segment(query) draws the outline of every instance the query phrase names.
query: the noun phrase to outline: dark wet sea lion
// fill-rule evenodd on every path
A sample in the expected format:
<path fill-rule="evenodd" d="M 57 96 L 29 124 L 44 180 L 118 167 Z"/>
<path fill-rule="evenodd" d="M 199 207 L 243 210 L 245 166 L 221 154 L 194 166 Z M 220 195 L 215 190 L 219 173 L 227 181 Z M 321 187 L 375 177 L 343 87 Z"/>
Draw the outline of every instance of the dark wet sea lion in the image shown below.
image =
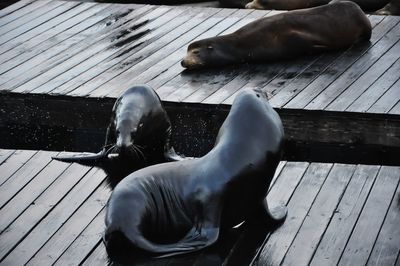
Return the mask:
<path fill-rule="evenodd" d="M 323 6 L 333 1 L 329 0 L 253 0 L 244 7 L 249 8 L 256 9 L 291 10 L 302 9 L 320 6 Z M 368 12 L 375 11 L 381 8 L 387 4 L 390 0 L 348 0 L 355 3 L 360 6 L 361 9 Z M 340 18 L 340 12 L 338 15 Z"/>
<path fill-rule="evenodd" d="M 189 45 L 186 57 L 181 62 L 182 66 L 189 69 L 255 61 L 273 61 L 316 52 L 345 48 L 357 42 L 370 39 L 371 33 L 371 26 L 370 22 L 361 9 L 352 2 L 345 1 L 330 4 L 324 6 L 301 10 L 291 11 L 260 19 L 248 24 L 231 34 L 195 41 Z"/>
<path fill-rule="evenodd" d="M 155 165 L 136 171 L 121 181 L 115 188 L 108 202 L 105 222 L 106 228 L 104 239 L 109 255 L 114 260 L 129 254 L 163 257 L 193 252 L 209 246 L 216 242 L 222 232 L 244 221 L 250 224 L 254 222 L 273 224 L 282 223 L 286 215 L 286 207 L 277 207 L 271 214 L 266 201 L 266 195 L 273 176 L 281 157 L 284 135 L 282 124 L 278 115 L 269 104 L 264 93 L 251 90 L 245 90 L 238 94 L 226 119 L 220 129 L 213 149 L 203 157 L 194 159 Z"/>
<path fill-rule="evenodd" d="M 108 175 L 109 184 L 113 187 L 123 178 L 138 169 L 154 164 L 181 159 L 170 145 L 171 129 L 171 123 L 159 97 L 154 90 L 147 86 L 139 85 L 126 90 L 115 102 L 112 112 L 111 120 L 107 129 L 105 144 L 102 150 L 96 154 L 83 154 L 67 157 L 55 157 L 54 159 L 65 162 L 74 162 L 89 166 L 96 166 L 102 168 Z"/>

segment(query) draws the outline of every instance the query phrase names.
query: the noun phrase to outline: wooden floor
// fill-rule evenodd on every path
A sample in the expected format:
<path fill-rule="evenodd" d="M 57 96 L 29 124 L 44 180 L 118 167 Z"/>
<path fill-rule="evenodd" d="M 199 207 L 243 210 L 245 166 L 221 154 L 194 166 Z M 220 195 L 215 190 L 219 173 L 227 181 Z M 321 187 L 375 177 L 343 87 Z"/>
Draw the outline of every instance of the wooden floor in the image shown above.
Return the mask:
<path fill-rule="evenodd" d="M 400 167 L 296 162 L 281 162 L 268 197 L 270 205 L 287 204 L 289 213 L 285 223 L 274 232 L 263 235 L 258 252 L 256 247 L 251 254 L 257 254 L 253 260 L 253 265 L 277 265 L 281 262 L 285 265 L 399 265 L 400 239 L 400 186 Z M 18 150 L 7 150 L 1 149 L 0 156 L 0 265 L 77 265 L 81 263 L 85 265 L 104 265 L 108 263 L 101 235 L 103 230 L 104 208 L 111 191 L 104 184 L 105 175 L 102 171 L 74 164 L 68 164 L 50 160 L 56 152 Z M 234 244 L 230 243 L 233 248 L 217 253 L 204 252 L 180 259 L 148 261 L 139 265 L 220 265 L 224 261 L 236 261 Z"/>
<path fill-rule="evenodd" d="M 255 65 L 246 65 L 196 72 L 184 72 L 180 64 L 189 43 L 195 40 L 231 32 L 255 19 L 271 15 L 277 12 L 230 9 L 109 4 L 68 2 L 50 0 L 22 1 L 0 11 L 0 92 L 38 93 L 101 97 L 116 97 L 124 90 L 134 84 L 147 83 L 155 88 L 163 100 L 210 103 L 231 103 L 238 90 L 246 87 L 261 88 L 270 94 L 272 106 L 283 108 L 400 114 L 400 17 L 390 16 L 369 16 L 374 28 L 370 43 L 359 44 L 343 51 L 304 57 L 283 62 Z"/>

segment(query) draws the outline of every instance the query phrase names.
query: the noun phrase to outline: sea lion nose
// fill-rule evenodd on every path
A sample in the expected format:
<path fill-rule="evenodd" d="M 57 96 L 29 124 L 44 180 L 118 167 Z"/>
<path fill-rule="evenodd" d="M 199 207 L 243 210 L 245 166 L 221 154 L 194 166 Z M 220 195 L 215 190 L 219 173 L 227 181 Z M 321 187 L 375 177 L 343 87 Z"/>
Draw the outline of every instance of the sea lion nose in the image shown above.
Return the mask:
<path fill-rule="evenodd" d="M 184 58 L 181 62 L 181 66 L 185 68 L 187 67 L 187 63 L 185 59 Z"/>
<path fill-rule="evenodd" d="M 121 137 L 117 139 L 117 141 L 116 145 L 120 152 L 122 152 L 126 151 L 129 146 L 131 145 L 131 141 L 129 137 Z"/>

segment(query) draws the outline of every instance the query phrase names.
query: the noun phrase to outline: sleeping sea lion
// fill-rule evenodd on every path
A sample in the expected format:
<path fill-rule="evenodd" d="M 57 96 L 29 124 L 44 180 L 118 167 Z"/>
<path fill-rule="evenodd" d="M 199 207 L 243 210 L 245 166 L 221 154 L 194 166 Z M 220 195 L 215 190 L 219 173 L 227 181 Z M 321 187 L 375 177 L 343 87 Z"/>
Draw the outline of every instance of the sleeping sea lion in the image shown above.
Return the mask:
<path fill-rule="evenodd" d="M 327 0 L 254 0 L 249 3 L 245 5 L 245 8 L 254 9 L 290 10 L 303 9 L 314 7 L 321 6 L 334 2 L 342 1 L 344 0 L 333 0 L 335 1 Z M 387 4 L 390 0 L 348 0 L 355 3 L 364 11 L 369 12 L 375 11 L 381 8 Z M 341 15 L 342 14 L 337 13 L 339 20 Z"/>
<path fill-rule="evenodd" d="M 380 15 L 393 15 L 400 16 L 400 0 L 391 0 L 388 4 L 379 10 L 378 10 L 373 14 Z"/>
<path fill-rule="evenodd" d="M 270 210 L 265 198 L 275 171 L 281 157 L 284 139 L 283 127 L 279 116 L 269 104 L 265 94 L 252 90 L 244 90 L 236 97 L 229 113 L 219 131 L 214 148 L 204 157 L 155 165 L 138 170 L 122 180 L 115 188 L 108 202 L 105 221 L 106 225 L 104 240 L 108 253 L 112 260 L 119 260 L 129 254 L 163 257 L 194 252 L 209 246 L 216 242 L 222 232 L 244 221 L 248 223 L 261 223 L 265 225 L 279 224 L 284 221 L 287 213 L 285 205 Z"/>
<path fill-rule="evenodd" d="M 260 19 L 248 24 L 231 34 L 209 38 L 193 42 L 189 46 L 186 55 L 181 63 L 183 67 L 190 69 L 219 66 L 223 65 L 256 61 L 267 62 L 290 58 L 306 54 L 345 48 L 357 42 L 369 40 L 371 35 L 371 23 L 360 8 L 352 2 L 342 1 L 319 7 L 301 10 L 291 11 Z"/>

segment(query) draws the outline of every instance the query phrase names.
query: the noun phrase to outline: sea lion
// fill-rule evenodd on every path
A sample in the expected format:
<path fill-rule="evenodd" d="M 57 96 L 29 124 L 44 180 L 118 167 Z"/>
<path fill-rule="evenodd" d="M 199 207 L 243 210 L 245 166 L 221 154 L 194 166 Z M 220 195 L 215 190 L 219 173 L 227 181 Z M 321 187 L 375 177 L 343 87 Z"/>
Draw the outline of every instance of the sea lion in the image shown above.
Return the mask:
<path fill-rule="evenodd" d="M 274 61 L 310 53 L 345 48 L 357 42 L 370 39 L 371 33 L 371 26 L 370 22 L 361 9 L 354 3 L 347 1 L 343 1 L 319 7 L 301 10 L 291 11 L 260 19 L 244 26 L 233 33 L 192 42 L 188 48 L 187 54 L 181 63 L 184 68 L 192 69 L 255 61 Z"/>
<path fill-rule="evenodd" d="M 176 154 L 173 148 L 170 144 L 171 132 L 171 123 L 159 97 L 153 89 L 144 85 L 138 85 L 127 90 L 118 98 L 113 106 L 111 120 L 107 129 L 105 144 L 102 150 L 96 154 L 83 154 L 67 157 L 54 157 L 55 160 L 66 162 L 75 162 L 83 165 L 100 167 L 107 173 L 109 185 L 113 188 L 121 179 L 138 169 L 154 164 L 170 161 L 182 160 L 182 157 Z"/>
<path fill-rule="evenodd" d="M 379 15 L 394 15 L 399 16 L 400 14 L 400 0 L 391 0 L 388 4 L 381 9 L 374 12 L 374 14 Z"/>
<path fill-rule="evenodd" d="M 246 4 L 244 8 L 253 9 L 258 9 L 289 10 L 302 9 L 314 7 L 321 6 L 334 2 L 343 1 L 341 0 L 335 1 L 327 0 L 254 0 Z M 364 11 L 369 12 L 375 11 L 381 8 L 387 4 L 390 0 L 348 0 L 355 3 Z M 339 20 L 341 16 L 340 13 L 337 13 Z"/>
<path fill-rule="evenodd" d="M 278 115 L 269 104 L 266 97 L 261 91 L 245 90 L 238 94 L 227 117 L 219 131 L 214 148 L 203 157 L 194 159 L 155 165 L 138 170 L 122 180 L 114 189 L 108 202 L 105 220 L 106 228 L 103 240 L 111 260 L 119 259 L 125 255 L 130 254 L 165 257 L 193 252 L 209 246 L 216 242 L 221 233 L 244 221 L 250 223 L 257 222 L 271 224 L 283 223 L 287 212 L 285 206 L 277 207 L 271 212 L 266 201 L 266 194 L 281 156 L 284 139 L 282 123 Z"/>

